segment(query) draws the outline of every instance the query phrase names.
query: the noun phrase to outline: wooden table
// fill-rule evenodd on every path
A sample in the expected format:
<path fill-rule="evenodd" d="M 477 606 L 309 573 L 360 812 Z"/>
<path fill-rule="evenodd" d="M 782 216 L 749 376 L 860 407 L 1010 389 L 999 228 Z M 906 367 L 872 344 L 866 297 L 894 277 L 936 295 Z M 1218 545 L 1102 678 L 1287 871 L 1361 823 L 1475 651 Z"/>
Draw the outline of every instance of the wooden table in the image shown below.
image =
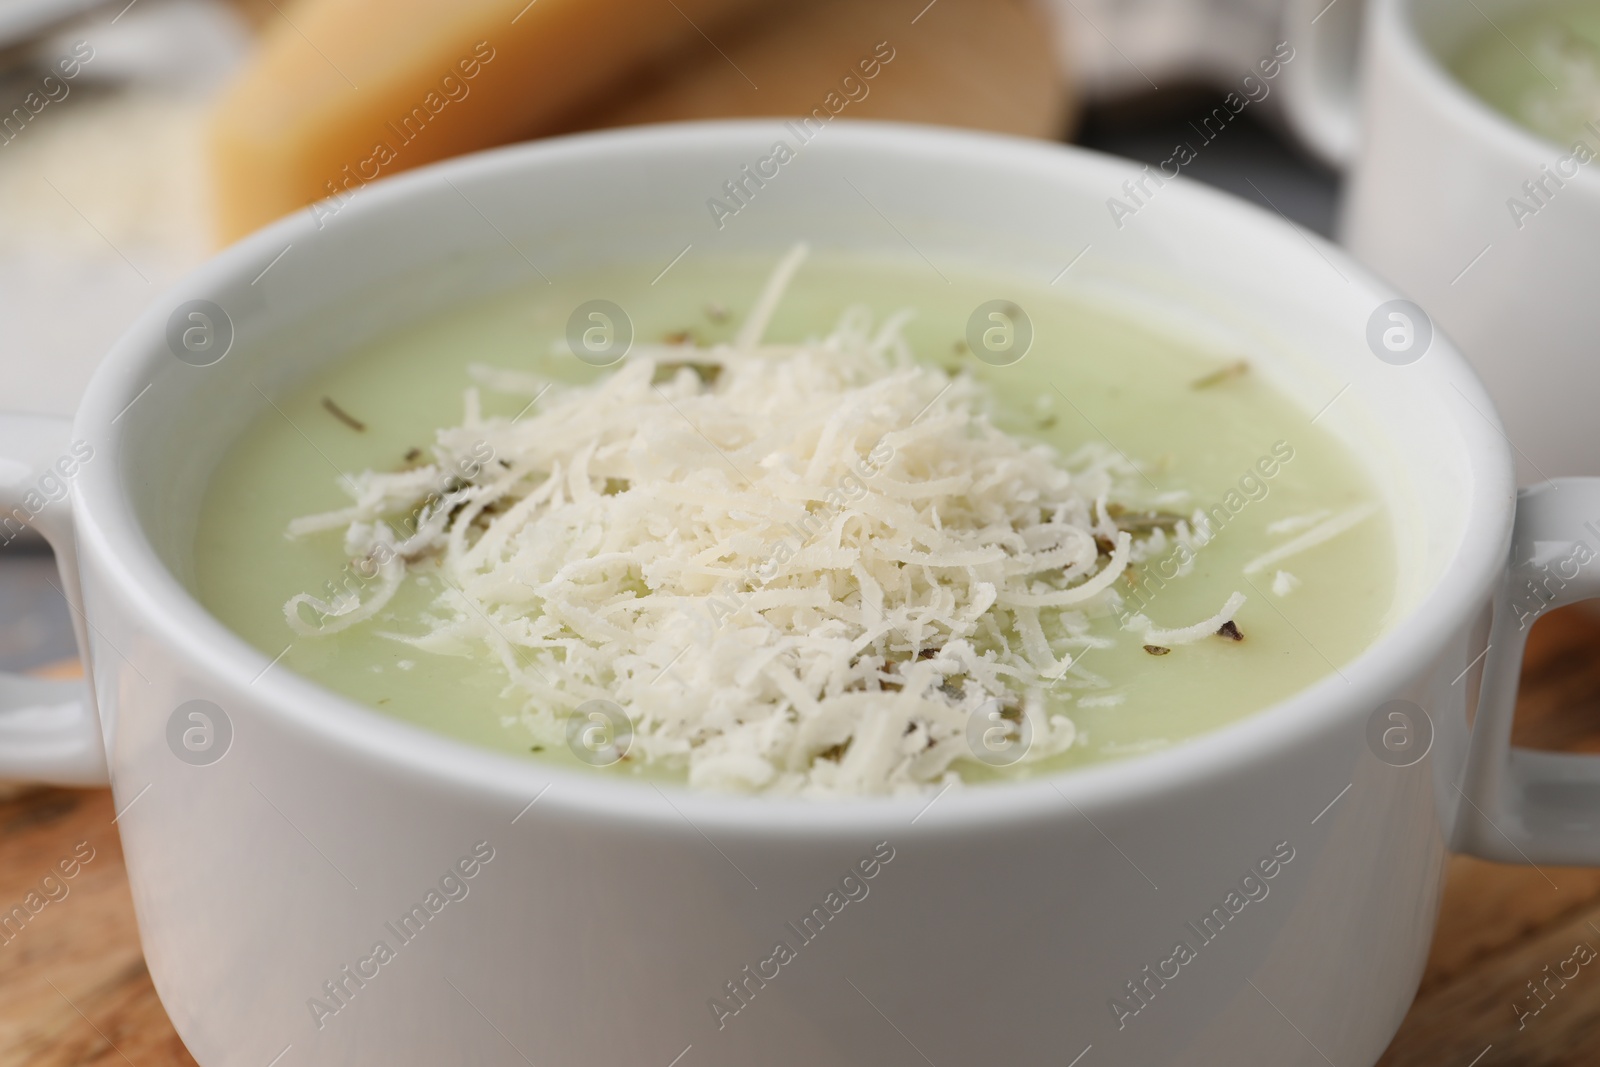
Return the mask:
<path fill-rule="evenodd" d="M 193 1064 L 162 1009 L 142 960 L 109 792 L 40 789 L 0 803 L 0 907 L 20 901 L 58 863 L 86 843 L 95 853 L 70 882 L 70 895 L 48 905 L 8 944 L 0 946 L 0 1067 L 176 1067 Z M 1527 982 L 1570 957 L 1578 942 L 1600 948 L 1600 869 L 1520 868 L 1456 857 L 1452 862 L 1433 949 L 1418 997 L 1379 1067 L 1589 1067 L 1600 1062 L 1600 967 L 1586 967 L 1520 1030 L 1513 1005 L 1528 998 Z M 1522 746 L 1600 752 L 1600 615 L 1578 608 L 1559 613 L 1536 627 L 1527 660 L 1515 739 Z"/>

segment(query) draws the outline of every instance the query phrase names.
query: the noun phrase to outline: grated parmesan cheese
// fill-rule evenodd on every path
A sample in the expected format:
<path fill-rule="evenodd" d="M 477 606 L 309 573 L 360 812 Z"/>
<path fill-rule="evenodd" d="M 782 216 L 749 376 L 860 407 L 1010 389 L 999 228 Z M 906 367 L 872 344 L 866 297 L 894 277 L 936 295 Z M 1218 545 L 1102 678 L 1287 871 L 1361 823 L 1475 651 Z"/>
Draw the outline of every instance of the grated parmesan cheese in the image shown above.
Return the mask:
<path fill-rule="evenodd" d="M 1188 626 L 1170 629 L 1158 627 L 1144 614 L 1134 614 L 1124 624 L 1124 629 L 1141 634 L 1141 641 L 1146 644 L 1169 648 L 1195 642 L 1216 634 L 1227 623 L 1233 621 L 1239 610 L 1248 600 L 1244 595 L 1236 591 L 1230 595 L 1220 611 L 1208 618 Z"/>
<path fill-rule="evenodd" d="M 1273 521 L 1266 526 L 1266 533 L 1274 536 L 1286 534 L 1297 533 L 1316 525 L 1333 514 L 1331 510 L 1323 508 L 1311 513 L 1287 517 Z"/>
<path fill-rule="evenodd" d="M 1279 569 L 1275 572 L 1272 583 L 1272 591 L 1275 596 L 1284 597 L 1291 593 L 1301 585 L 1300 579 L 1291 572 Z"/>
<path fill-rule="evenodd" d="M 823 339 L 792 345 L 765 342 L 766 326 L 805 254 L 802 245 L 782 261 L 731 345 L 638 345 L 609 377 L 588 386 L 553 385 L 521 372 L 474 366 L 462 424 L 438 431 L 431 464 L 397 473 L 367 471 L 347 483 L 352 506 L 294 522 L 291 537 L 344 530 L 345 546 L 380 578 L 372 591 L 328 604 L 302 594 L 284 606 L 297 632 L 330 633 L 373 617 L 407 575 L 436 577 L 440 590 L 417 633 L 386 635 L 435 654 L 491 654 L 504 667 L 535 745 L 561 746 L 576 708 L 597 698 L 618 704 L 633 727 L 628 759 L 683 772 L 695 788 L 814 795 L 918 793 L 955 780 L 971 722 L 1000 720 L 1032 738 L 1023 761 L 1046 760 L 1073 745 L 1077 730 L 1050 687 L 1101 689 L 1108 683 L 1076 665 L 1080 653 L 1108 642 L 1089 633 L 1089 618 L 1117 606 L 1112 584 L 1149 544 L 1117 528 L 1107 502 L 1129 490 L 1138 471 L 1109 448 L 1084 448 L 1066 463 L 1048 446 L 1015 438 L 991 425 L 988 393 L 974 378 L 918 362 L 901 334 L 905 314 L 879 324 L 855 308 Z M 482 416 L 479 387 L 535 398 L 516 420 Z M 391 519 L 415 513 L 416 531 L 397 532 Z M 451 485 L 447 474 L 470 468 L 473 478 Z"/>
<path fill-rule="evenodd" d="M 1368 502 L 1351 508 L 1346 511 L 1319 523 L 1301 535 L 1249 561 L 1243 569 L 1246 575 L 1257 573 L 1271 566 L 1331 540 L 1375 514 L 1378 509 L 1375 503 Z"/>

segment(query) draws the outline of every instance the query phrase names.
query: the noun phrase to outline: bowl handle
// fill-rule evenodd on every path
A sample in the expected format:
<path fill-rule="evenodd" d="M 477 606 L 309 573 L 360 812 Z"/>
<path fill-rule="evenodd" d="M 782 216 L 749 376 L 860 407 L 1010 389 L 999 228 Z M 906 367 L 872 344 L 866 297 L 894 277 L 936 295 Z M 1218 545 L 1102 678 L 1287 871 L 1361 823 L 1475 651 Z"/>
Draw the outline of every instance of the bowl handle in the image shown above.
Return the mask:
<path fill-rule="evenodd" d="M 80 651 L 88 648 L 78 573 L 69 489 L 71 480 L 95 454 L 87 443 L 71 441 L 71 423 L 65 419 L 0 413 L 0 552 L 30 527 L 42 534 L 55 552 L 64 594 L 70 606 Z M 0 673 L 0 780 L 40 782 L 74 786 L 107 785 L 109 772 L 91 687 L 85 680 L 55 681 Z"/>
<path fill-rule="evenodd" d="M 1600 596 L 1600 478 L 1563 478 L 1520 492 L 1508 568 L 1497 592 L 1476 722 L 1463 785 L 1455 843 L 1457 850 L 1500 862 L 1567 865 L 1600 865 L 1600 756 L 1544 752 L 1512 747 L 1509 740 L 1525 644 L 1533 623 L 1547 610 Z"/>

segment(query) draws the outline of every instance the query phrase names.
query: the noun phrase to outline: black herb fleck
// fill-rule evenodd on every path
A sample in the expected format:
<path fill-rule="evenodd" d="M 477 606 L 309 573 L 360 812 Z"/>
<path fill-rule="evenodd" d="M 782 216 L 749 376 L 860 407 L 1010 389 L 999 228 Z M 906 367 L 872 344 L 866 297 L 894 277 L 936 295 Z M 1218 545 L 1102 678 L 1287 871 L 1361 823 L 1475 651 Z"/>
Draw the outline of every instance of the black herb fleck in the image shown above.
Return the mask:
<path fill-rule="evenodd" d="M 1239 360 L 1201 377 L 1190 383 L 1190 388 L 1197 390 L 1209 388 L 1223 383 L 1229 380 L 1244 375 L 1249 369 L 1249 363 L 1243 360 Z"/>
<path fill-rule="evenodd" d="M 1216 633 L 1216 635 L 1230 639 L 1237 642 L 1244 639 L 1243 635 L 1237 625 L 1232 619 L 1223 624 Z"/>
<path fill-rule="evenodd" d="M 1171 649 L 1167 647 L 1149 644 L 1142 646 L 1146 652 L 1154 656 L 1163 656 L 1169 654 Z"/>
<path fill-rule="evenodd" d="M 322 401 L 322 406 L 337 419 L 357 432 L 365 432 L 367 428 L 366 424 L 352 416 L 329 397 L 325 396 Z"/>
<path fill-rule="evenodd" d="M 1156 510 L 1130 511 L 1120 504 L 1112 503 L 1107 506 L 1107 513 L 1113 520 L 1118 529 L 1137 535 L 1148 535 L 1159 529 L 1170 533 L 1175 532 L 1177 524 L 1184 520 L 1184 516 L 1174 513 Z"/>
<path fill-rule="evenodd" d="M 652 384 L 660 384 L 673 380 L 682 369 L 692 370 L 705 386 L 711 387 L 715 385 L 723 370 L 719 364 L 690 361 L 662 362 L 657 366 L 652 379 Z"/>

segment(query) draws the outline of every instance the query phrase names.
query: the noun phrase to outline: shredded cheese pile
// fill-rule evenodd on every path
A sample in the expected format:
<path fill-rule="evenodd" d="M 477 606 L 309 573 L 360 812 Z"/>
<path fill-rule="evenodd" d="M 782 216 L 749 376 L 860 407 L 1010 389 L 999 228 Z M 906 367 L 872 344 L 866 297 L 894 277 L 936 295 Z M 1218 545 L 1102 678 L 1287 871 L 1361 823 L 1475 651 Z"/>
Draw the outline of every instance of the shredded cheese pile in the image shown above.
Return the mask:
<path fill-rule="evenodd" d="M 1097 683 L 1074 659 L 1107 639 L 1090 635 L 1089 617 L 1117 603 L 1111 587 L 1141 548 L 1108 514 L 1108 500 L 1138 472 L 1112 450 L 1089 447 L 1069 459 L 992 426 L 985 389 L 970 377 L 918 362 L 901 334 L 904 314 L 875 326 L 864 310 L 850 311 L 825 339 L 801 344 L 763 344 L 766 325 L 805 252 L 800 247 L 781 263 L 733 344 L 637 346 L 609 376 L 589 386 L 551 386 L 519 372 L 480 370 L 479 383 L 539 397 L 518 419 L 483 417 L 476 389 L 468 389 L 464 423 L 438 432 L 431 464 L 399 473 L 366 472 L 354 479 L 352 507 L 295 522 L 292 537 L 343 528 L 347 552 L 373 562 L 379 578 L 360 596 L 327 603 L 302 595 L 285 605 L 291 627 L 327 634 L 375 616 L 411 571 L 436 575 L 442 590 L 425 620 L 426 634 L 391 635 L 429 652 L 470 655 L 487 648 L 505 668 L 535 745 L 563 746 L 574 710 L 592 699 L 615 702 L 633 725 L 629 758 L 686 772 L 691 787 L 813 795 L 918 793 L 955 779 L 974 718 L 1031 738 L 1024 761 L 1046 760 L 1074 744 L 1075 725 L 1046 694 Z M 401 539 L 388 520 L 422 505 L 415 533 Z M 475 478 L 437 494 L 442 474 L 482 464 Z M 304 618 L 307 606 L 326 617 L 313 629 Z"/>

